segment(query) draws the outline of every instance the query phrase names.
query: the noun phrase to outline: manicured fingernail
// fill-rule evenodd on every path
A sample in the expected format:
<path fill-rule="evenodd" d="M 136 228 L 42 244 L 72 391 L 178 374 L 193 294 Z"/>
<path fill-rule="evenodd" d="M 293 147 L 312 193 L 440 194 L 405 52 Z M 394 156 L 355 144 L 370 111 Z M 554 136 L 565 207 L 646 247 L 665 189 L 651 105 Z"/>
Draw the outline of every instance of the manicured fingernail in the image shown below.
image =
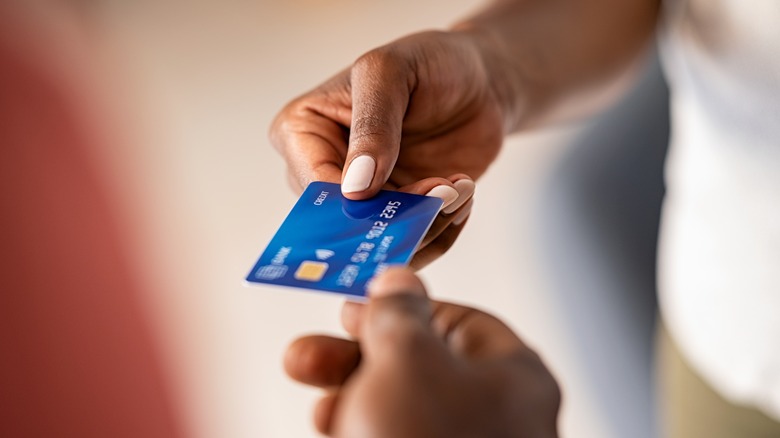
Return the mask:
<path fill-rule="evenodd" d="M 369 187 L 373 179 L 376 164 L 373 158 L 366 155 L 362 155 L 353 159 L 349 165 L 341 187 L 342 193 L 350 193 L 363 191 Z"/>
<path fill-rule="evenodd" d="M 457 213 L 453 219 L 452 224 L 455 226 L 460 226 L 470 215 L 472 209 L 472 205 L 470 204 L 465 206 L 461 211 Z"/>
<path fill-rule="evenodd" d="M 426 196 L 437 197 L 443 200 L 442 210 L 457 200 L 459 195 L 458 191 L 454 188 L 446 185 L 440 185 L 435 187 L 425 194 Z"/>
<path fill-rule="evenodd" d="M 475 184 L 472 180 L 466 179 L 462 179 L 455 182 L 454 185 L 455 189 L 458 191 L 459 195 L 456 201 L 451 204 L 443 210 L 443 214 L 451 214 L 459 208 L 466 202 L 470 199 L 473 194 L 475 190 Z"/>

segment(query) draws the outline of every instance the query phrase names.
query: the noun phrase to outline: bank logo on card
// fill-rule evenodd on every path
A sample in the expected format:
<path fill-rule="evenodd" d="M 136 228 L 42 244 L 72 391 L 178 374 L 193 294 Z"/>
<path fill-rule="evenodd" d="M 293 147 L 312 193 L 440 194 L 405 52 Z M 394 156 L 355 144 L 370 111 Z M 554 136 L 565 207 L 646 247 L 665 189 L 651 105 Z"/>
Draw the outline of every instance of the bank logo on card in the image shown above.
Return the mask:
<path fill-rule="evenodd" d="M 255 278 L 266 280 L 275 280 L 282 277 L 287 273 L 288 267 L 284 265 L 267 265 L 259 268 L 255 274 Z"/>
<path fill-rule="evenodd" d="M 394 264 L 408 264 L 420 242 L 436 217 L 442 204 L 439 198 L 382 190 L 373 198 L 361 201 L 352 201 L 343 197 L 338 183 L 313 182 L 306 189 L 246 278 L 247 282 L 279 285 L 333 292 L 359 298 L 365 296 L 367 286 L 372 278 Z"/>

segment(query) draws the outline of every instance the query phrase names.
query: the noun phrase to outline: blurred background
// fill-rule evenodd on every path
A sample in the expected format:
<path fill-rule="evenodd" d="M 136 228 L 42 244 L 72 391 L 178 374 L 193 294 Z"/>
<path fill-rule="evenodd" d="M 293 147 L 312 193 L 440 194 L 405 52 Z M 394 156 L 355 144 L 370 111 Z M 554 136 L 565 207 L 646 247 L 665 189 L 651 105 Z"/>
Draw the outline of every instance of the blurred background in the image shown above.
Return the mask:
<path fill-rule="evenodd" d="M 59 2 L 36 1 L 29 4 L 53 25 L 71 29 L 103 76 L 101 86 L 120 114 L 116 140 L 98 153 L 104 175 L 121 202 L 127 227 L 134 229 L 133 254 L 148 289 L 147 306 L 167 355 L 169 373 L 194 437 L 315 437 L 310 418 L 319 392 L 294 383 L 284 375 L 281 364 L 285 345 L 303 333 L 319 332 L 342 334 L 338 321 L 341 298 L 272 287 L 245 287 L 241 281 L 296 200 L 286 183 L 284 164 L 265 137 L 272 118 L 289 100 L 320 83 L 371 48 L 411 32 L 448 26 L 483 3 L 477 0 L 420 1 L 296 0 L 84 0 Z M 653 436 L 651 339 L 654 314 L 654 244 L 662 186 L 660 170 L 668 128 L 663 113 L 667 94 L 652 59 L 638 89 L 601 118 L 544 131 L 510 137 L 497 163 L 479 183 L 469 225 L 451 251 L 421 273 L 434 298 L 460 302 L 486 310 L 504 319 L 544 356 L 565 391 L 560 427 L 564 436 L 592 437 Z"/>

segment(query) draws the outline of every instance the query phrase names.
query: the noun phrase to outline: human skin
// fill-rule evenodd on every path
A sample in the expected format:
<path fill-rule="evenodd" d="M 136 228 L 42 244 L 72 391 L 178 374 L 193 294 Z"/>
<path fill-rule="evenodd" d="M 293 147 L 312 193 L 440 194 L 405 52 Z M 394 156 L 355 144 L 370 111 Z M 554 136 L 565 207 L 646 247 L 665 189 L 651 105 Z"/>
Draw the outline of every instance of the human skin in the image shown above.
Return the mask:
<path fill-rule="evenodd" d="M 345 197 L 366 200 L 385 187 L 423 194 L 440 185 L 458 190 L 457 208 L 442 211 L 411 264 L 418 269 L 441 255 L 452 245 L 467 219 L 474 189 L 468 182 L 478 179 L 498 156 L 504 135 L 525 129 L 589 115 L 614 99 L 625 86 L 626 73 L 640 58 L 654 33 L 660 9 L 660 0 L 498 0 L 446 31 L 424 32 L 407 36 L 362 55 L 348 68 L 286 105 L 270 127 L 270 141 L 286 160 L 290 185 L 298 191 L 314 180 L 341 182 Z M 291 345 L 286 361 L 289 374 L 298 380 L 331 389 L 315 411 L 316 427 L 335 436 L 555 436 L 547 415 L 528 415 L 522 408 L 554 398 L 549 385 L 537 392 L 520 385 L 496 385 L 463 371 L 464 364 L 453 365 L 452 356 L 462 359 L 461 352 L 439 346 L 431 352 L 414 351 L 427 359 L 421 363 L 408 358 L 409 344 L 373 338 L 356 322 L 372 312 L 347 304 L 343 323 L 358 343 L 324 337 L 305 337 Z M 491 400 L 512 400 L 510 414 L 474 404 L 481 397 Z M 384 345 L 386 361 L 409 359 L 392 367 L 367 359 L 377 343 Z M 474 348 L 490 351 L 501 344 L 500 337 L 476 336 Z M 404 332 L 401 324 L 387 329 L 387 338 L 400 337 L 417 346 L 417 334 Z M 414 317 L 416 310 L 401 305 L 399 320 Z M 449 305 L 434 304 L 436 315 L 448 313 Z M 331 348 L 334 353 L 329 360 L 314 352 Z M 502 376 L 500 366 L 485 373 Z M 454 429 L 444 429 L 445 418 L 450 419 Z M 344 360 L 340 367 L 333 364 L 339 358 Z M 408 428 L 396 429 L 398 422 Z"/>
<path fill-rule="evenodd" d="M 343 319 L 345 328 L 354 336 L 353 340 L 314 335 L 298 339 L 287 351 L 285 362 L 287 372 L 298 381 L 323 388 L 327 391 L 315 410 L 315 425 L 320 432 L 331 436 L 368 438 L 391 437 L 557 437 L 557 414 L 560 402 L 560 393 L 555 381 L 538 356 L 499 320 L 481 311 L 457 305 L 430 301 L 421 282 L 408 268 L 392 268 L 372 282 L 369 302 L 365 305 L 353 303 L 345 308 Z"/>
<path fill-rule="evenodd" d="M 582 116 L 598 109 L 621 89 L 623 73 L 639 58 L 656 28 L 659 0 L 509 0 L 493 2 L 447 31 L 428 31 L 404 37 L 360 56 L 350 67 L 286 105 L 273 121 L 268 137 L 287 162 L 289 184 L 299 193 L 312 181 L 341 182 L 345 197 L 358 200 L 372 197 L 383 187 L 422 194 L 439 185 L 458 189 L 458 199 L 438 219 L 440 226 L 434 228 L 411 265 L 418 269 L 448 250 L 458 233 L 475 187 L 469 183 L 483 175 L 499 153 L 504 135 L 527 128 Z"/>

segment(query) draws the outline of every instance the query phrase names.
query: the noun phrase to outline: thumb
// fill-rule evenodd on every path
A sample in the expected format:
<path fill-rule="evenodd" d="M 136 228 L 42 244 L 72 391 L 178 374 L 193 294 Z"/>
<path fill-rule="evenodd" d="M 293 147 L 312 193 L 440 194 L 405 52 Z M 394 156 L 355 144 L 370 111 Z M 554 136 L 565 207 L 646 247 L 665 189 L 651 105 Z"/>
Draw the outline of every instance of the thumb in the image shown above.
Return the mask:
<path fill-rule="evenodd" d="M 387 181 L 394 166 L 399 153 L 403 120 L 409 102 L 412 83 L 408 62 L 384 47 L 367 53 L 356 61 L 351 72 L 352 116 L 346 162 L 342 177 L 342 192 L 347 198 L 355 200 L 367 199 L 376 194 Z"/>
<path fill-rule="evenodd" d="M 369 288 L 370 299 L 365 310 L 365 318 L 361 326 L 361 347 L 365 361 L 369 362 L 373 360 L 380 362 L 402 360 L 408 354 L 414 354 L 417 349 L 431 349 L 431 343 L 440 343 L 431 327 L 432 307 L 421 282 L 409 268 L 390 268 L 386 272 L 374 279 Z"/>

